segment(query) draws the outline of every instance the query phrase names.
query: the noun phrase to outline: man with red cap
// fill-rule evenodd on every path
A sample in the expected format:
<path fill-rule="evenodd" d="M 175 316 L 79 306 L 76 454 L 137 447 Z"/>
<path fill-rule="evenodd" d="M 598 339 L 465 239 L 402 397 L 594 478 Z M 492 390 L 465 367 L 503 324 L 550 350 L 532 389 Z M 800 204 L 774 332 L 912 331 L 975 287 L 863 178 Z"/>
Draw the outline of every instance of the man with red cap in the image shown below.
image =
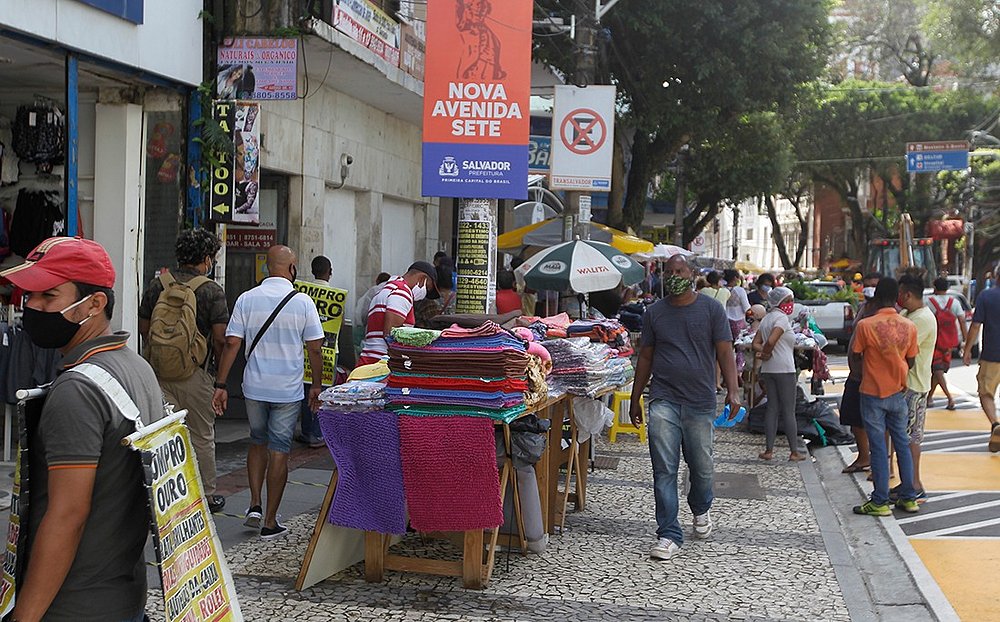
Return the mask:
<path fill-rule="evenodd" d="M 104 247 L 87 239 L 59 237 L 46 240 L 32 251 L 24 264 L 2 272 L 0 276 L 26 292 L 23 320 L 24 331 L 38 347 L 58 349 L 64 354 L 60 372 L 50 388 L 29 439 L 29 475 L 28 568 L 17 592 L 13 620 L 133 621 L 143 619 L 147 586 L 143 553 L 149 522 L 140 455 L 122 445 L 122 439 L 136 430 L 136 408 L 143 425 L 163 417 L 162 396 L 153 371 L 146 361 L 127 347 L 128 333 L 110 330 L 114 301 L 115 270 Z M 134 402 L 131 410 L 122 400 L 121 391 Z"/>

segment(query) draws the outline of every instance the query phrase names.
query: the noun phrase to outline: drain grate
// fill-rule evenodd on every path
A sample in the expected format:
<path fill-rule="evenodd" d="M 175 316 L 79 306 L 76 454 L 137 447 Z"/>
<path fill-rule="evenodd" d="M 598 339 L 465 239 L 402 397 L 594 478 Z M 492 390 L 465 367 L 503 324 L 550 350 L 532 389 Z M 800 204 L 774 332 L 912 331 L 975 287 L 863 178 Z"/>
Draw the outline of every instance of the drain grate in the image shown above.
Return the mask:
<path fill-rule="evenodd" d="M 611 456 L 599 455 L 594 458 L 594 468 L 601 470 L 615 470 L 618 468 L 621 457 Z"/>

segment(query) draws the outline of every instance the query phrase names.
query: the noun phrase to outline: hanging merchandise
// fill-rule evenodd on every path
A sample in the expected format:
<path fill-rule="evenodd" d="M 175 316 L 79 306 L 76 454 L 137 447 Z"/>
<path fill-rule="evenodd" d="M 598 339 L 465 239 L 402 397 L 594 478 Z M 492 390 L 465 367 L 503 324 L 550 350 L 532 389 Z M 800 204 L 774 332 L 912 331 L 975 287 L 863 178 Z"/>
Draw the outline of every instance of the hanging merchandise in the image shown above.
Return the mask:
<path fill-rule="evenodd" d="M 19 160 L 13 148 L 13 138 L 11 121 L 6 117 L 0 117 L 0 185 L 7 185 L 16 183 L 18 181 L 19 169 Z"/>
<path fill-rule="evenodd" d="M 13 142 L 14 150 L 21 159 L 37 164 L 43 171 L 51 171 L 51 165 L 63 164 L 65 140 L 64 132 L 65 124 L 65 115 L 54 103 L 39 98 L 34 104 L 20 106 L 17 111 L 13 129 Z"/>
<path fill-rule="evenodd" d="M 15 210 L 10 229 L 10 249 L 19 256 L 25 257 L 39 244 L 50 237 L 65 235 L 66 223 L 61 204 L 61 194 L 57 191 L 48 191 L 23 189 L 19 191 Z"/>

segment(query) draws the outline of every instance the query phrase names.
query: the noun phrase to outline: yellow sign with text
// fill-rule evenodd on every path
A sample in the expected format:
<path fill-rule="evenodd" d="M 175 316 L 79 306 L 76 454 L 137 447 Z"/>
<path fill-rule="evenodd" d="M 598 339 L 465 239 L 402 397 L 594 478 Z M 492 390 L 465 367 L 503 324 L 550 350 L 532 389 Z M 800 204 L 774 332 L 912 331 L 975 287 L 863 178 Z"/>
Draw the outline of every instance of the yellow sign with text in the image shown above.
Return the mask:
<path fill-rule="evenodd" d="M 334 384 L 338 337 L 345 317 L 348 295 L 348 291 L 321 284 L 304 281 L 296 281 L 293 286 L 299 291 L 309 296 L 315 303 L 325 335 L 322 351 L 323 364 L 322 385 L 328 387 Z M 305 370 L 304 383 L 312 384 L 312 376 L 307 352 L 305 358 Z"/>
<path fill-rule="evenodd" d="M 127 440 L 131 447 L 147 455 L 150 502 L 156 526 L 155 549 L 161 569 L 166 622 L 242 622 L 243 618 L 238 602 L 232 577 L 227 566 L 212 517 L 207 508 L 195 456 L 188 432 L 180 413 L 132 434 Z"/>

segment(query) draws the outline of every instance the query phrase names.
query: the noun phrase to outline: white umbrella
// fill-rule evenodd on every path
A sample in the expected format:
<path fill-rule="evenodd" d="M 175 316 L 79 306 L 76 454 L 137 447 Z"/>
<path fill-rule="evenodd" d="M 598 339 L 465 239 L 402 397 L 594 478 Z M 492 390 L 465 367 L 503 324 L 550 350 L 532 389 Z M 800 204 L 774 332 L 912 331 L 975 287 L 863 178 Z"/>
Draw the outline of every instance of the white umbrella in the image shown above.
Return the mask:
<path fill-rule="evenodd" d="M 629 285 L 641 281 L 644 275 L 644 269 L 634 261 L 611 246 L 602 242 L 576 240 L 551 247 L 540 252 L 526 261 L 516 270 L 515 275 L 533 289 L 562 291 L 568 288 L 580 294 L 611 289 L 622 283 Z"/>
<path fill-rule="evenodd" d="M 691 251 L 687 250 L 675 245 L 662 243 L 654 246 L 653 250 L 649 252 L 642 252 L 633 254 L 632 257 L 640 261 L 665 261 L 678 254 L 689 257 L 696 255 Z"/>

